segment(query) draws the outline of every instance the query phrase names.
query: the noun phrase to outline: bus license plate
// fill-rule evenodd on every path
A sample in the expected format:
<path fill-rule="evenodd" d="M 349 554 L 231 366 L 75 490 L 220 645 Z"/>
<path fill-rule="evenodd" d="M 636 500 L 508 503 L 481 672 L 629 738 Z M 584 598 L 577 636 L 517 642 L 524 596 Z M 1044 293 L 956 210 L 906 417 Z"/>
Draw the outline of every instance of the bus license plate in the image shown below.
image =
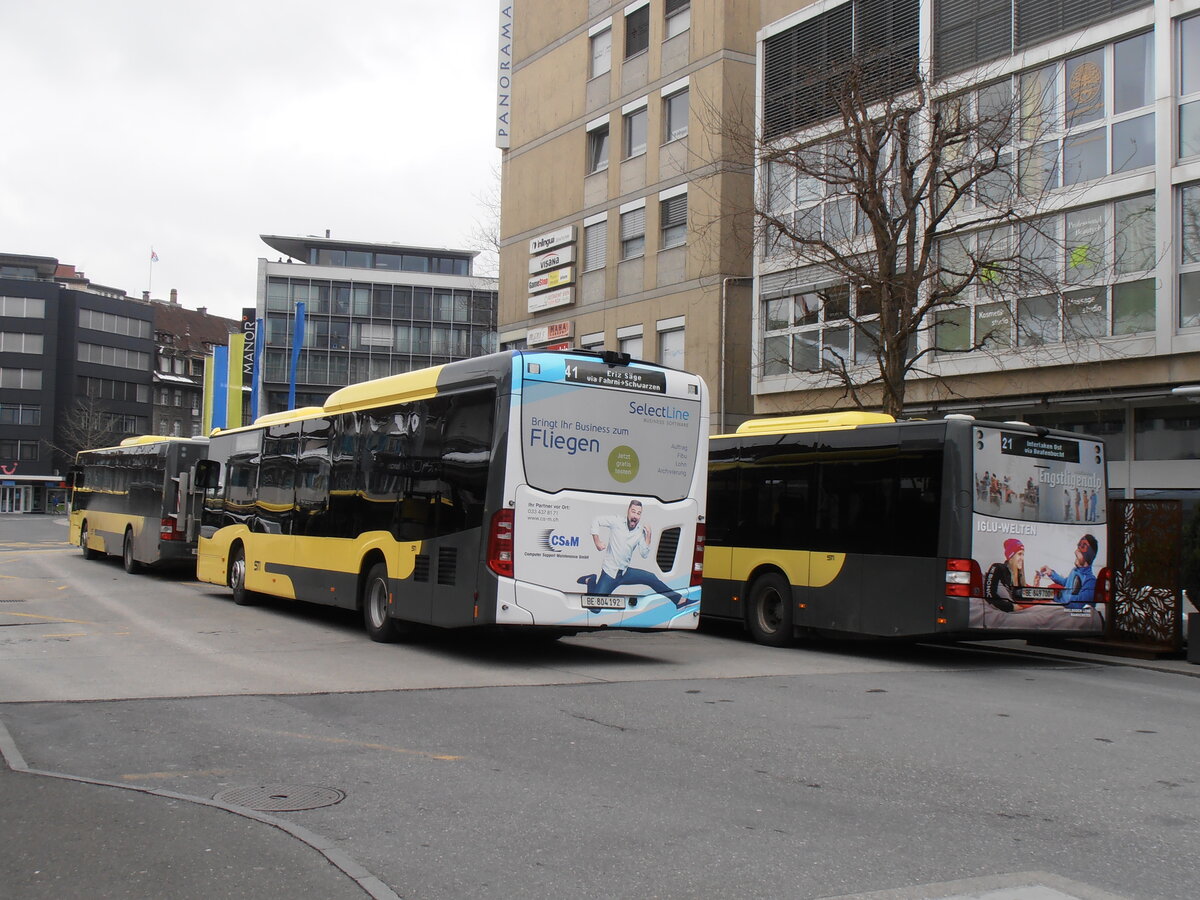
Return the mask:
<path fill-rule="evenodd" d="M 1027 587 L 1022 589 L 1021 594 L 1022 599 L 1031 600 L 1053 600 L 1055 593 L 1053 589 L 1047 588 L 1035 588 Z"/>
<path fill-rule="evenodd" d="M 581 604 L 585 608 L 622 609 L 627 609 L 627 598 L 619 596 L 601 595 L 582 595 Z"/>

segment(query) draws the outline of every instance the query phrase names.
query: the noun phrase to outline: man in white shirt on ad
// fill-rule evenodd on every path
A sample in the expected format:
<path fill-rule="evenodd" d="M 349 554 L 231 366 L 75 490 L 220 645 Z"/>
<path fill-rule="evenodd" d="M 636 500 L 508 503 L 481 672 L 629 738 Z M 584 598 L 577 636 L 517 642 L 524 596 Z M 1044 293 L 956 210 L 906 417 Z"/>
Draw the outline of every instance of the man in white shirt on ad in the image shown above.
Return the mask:
<path fill-rule="evenodd" d="M 616 588 L 627 585 L 644 585 L 665 596 L 679 608 L 689 602 L 651 572 L 630 566 L 636 551 L 643 558 L 649 558 L 652 538 L 652 532 L 648 525 L 640 523 L 644 507 L 639 499 L 630 500 L 625 517 L 610 515 L 599 515 L 593 520 L 591 534 L 596 548 L 604 553 L 601 574 L 582 576 L 577 582 L 586 586 L 588 594 L 603 596 L 611 594 Z"/>

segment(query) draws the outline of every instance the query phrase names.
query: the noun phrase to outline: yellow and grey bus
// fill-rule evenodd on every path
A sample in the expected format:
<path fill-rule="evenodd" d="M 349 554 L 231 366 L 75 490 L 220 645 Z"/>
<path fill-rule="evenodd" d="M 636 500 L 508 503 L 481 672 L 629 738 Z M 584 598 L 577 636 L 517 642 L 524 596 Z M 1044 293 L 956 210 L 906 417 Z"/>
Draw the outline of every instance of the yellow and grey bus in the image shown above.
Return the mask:
<path fill-rule="evenodd" d="M 761 644 L 784 645 L 803 635 L 835 635 L 923 639 L 967 639 L 1102 634 L 1110 589 L 1105 522 L 1106 470 L 1102 440 L 1025 424 L 985 422 L 959 415 L 932 421 L 898 421 L 877 412 L 748 420 L 734 434 L 712 437 L 702 616 L 741 622 Z"/>
<path fill-rule="evenodd" d="M 608 351 L 511 351 L 387 377 L 335 390 L 323 405 L 263 416 L 250 426 L 212 433 L 208 459 L 196 480 L 204 495 L 197 570 L 200 581 L 229 586 L 239 604 L 259 594 L 361 610 L 368 635 L 376 641 L 395 641 L 418 624 L 446 627 L 513 626 L 553 636 L 591 629 L 692 629 L 697 624 L 703 547 L 708 411 L 706 386 L 700 377 Z"/>
<path fill-rule="evenodd" d="M 120 552 L 126 572 L 135 573 L 143 567 L 195 562 L 196 534 L 188 535 L 186 501 L 189 494 L 189 480 L 194 465 L 206 455 L 208 440 L 139 435 L 123 440 L 119 446 L 81 451 L 67 480 L 71 488 L 70 541 L 78 545 L 89 560 Z"/>

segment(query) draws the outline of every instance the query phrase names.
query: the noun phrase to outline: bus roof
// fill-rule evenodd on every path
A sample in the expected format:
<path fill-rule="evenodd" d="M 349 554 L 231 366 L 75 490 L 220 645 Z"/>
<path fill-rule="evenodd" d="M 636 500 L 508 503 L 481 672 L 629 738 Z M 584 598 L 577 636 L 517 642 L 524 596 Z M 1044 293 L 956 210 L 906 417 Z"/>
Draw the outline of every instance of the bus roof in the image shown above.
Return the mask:
<path fill-rule="evenodd" d="M 445 366 L 439 365 L 428 368 L 394 375 L 346 386 L 332 393 L 325 402 L 324 411 L 331 413 L 337 413 L 428 398 L 437 394 L 438 378 Z"/>
<path fill-rule="evenodd" d="M 740 435 L 781 434 L 803 432 L 851 429 L 866 425 L 895 423 L 895 419 L 888 414 L 853 411 L 845 412 L 752 419 L 740 424 L 735 433 Z"/>
<path fill-rule="evenodd" d="M 167 442 L 198 441 L 206 442 L 206 439 L 201 437 L 189 438 L 177 436 L 168 436 L 145 435 L 141 436 L 133 436 L 123 439 L 118 446 L 122 447 L 156 443 Z"/>

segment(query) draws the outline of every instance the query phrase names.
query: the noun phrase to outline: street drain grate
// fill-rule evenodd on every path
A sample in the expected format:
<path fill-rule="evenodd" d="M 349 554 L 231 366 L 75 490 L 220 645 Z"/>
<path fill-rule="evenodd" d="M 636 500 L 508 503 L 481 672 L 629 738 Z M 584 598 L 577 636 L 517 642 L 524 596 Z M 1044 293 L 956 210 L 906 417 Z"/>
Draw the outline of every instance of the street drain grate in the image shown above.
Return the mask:
<path fill-rule="evenodd" d="M 333 788 L 311 785 L 270 784 L 227 789 L 214 795 L 215 800 L 260 811 L 296 811 L 313 809 L 335 805 L 345 798 L 345 793 Z"/>

